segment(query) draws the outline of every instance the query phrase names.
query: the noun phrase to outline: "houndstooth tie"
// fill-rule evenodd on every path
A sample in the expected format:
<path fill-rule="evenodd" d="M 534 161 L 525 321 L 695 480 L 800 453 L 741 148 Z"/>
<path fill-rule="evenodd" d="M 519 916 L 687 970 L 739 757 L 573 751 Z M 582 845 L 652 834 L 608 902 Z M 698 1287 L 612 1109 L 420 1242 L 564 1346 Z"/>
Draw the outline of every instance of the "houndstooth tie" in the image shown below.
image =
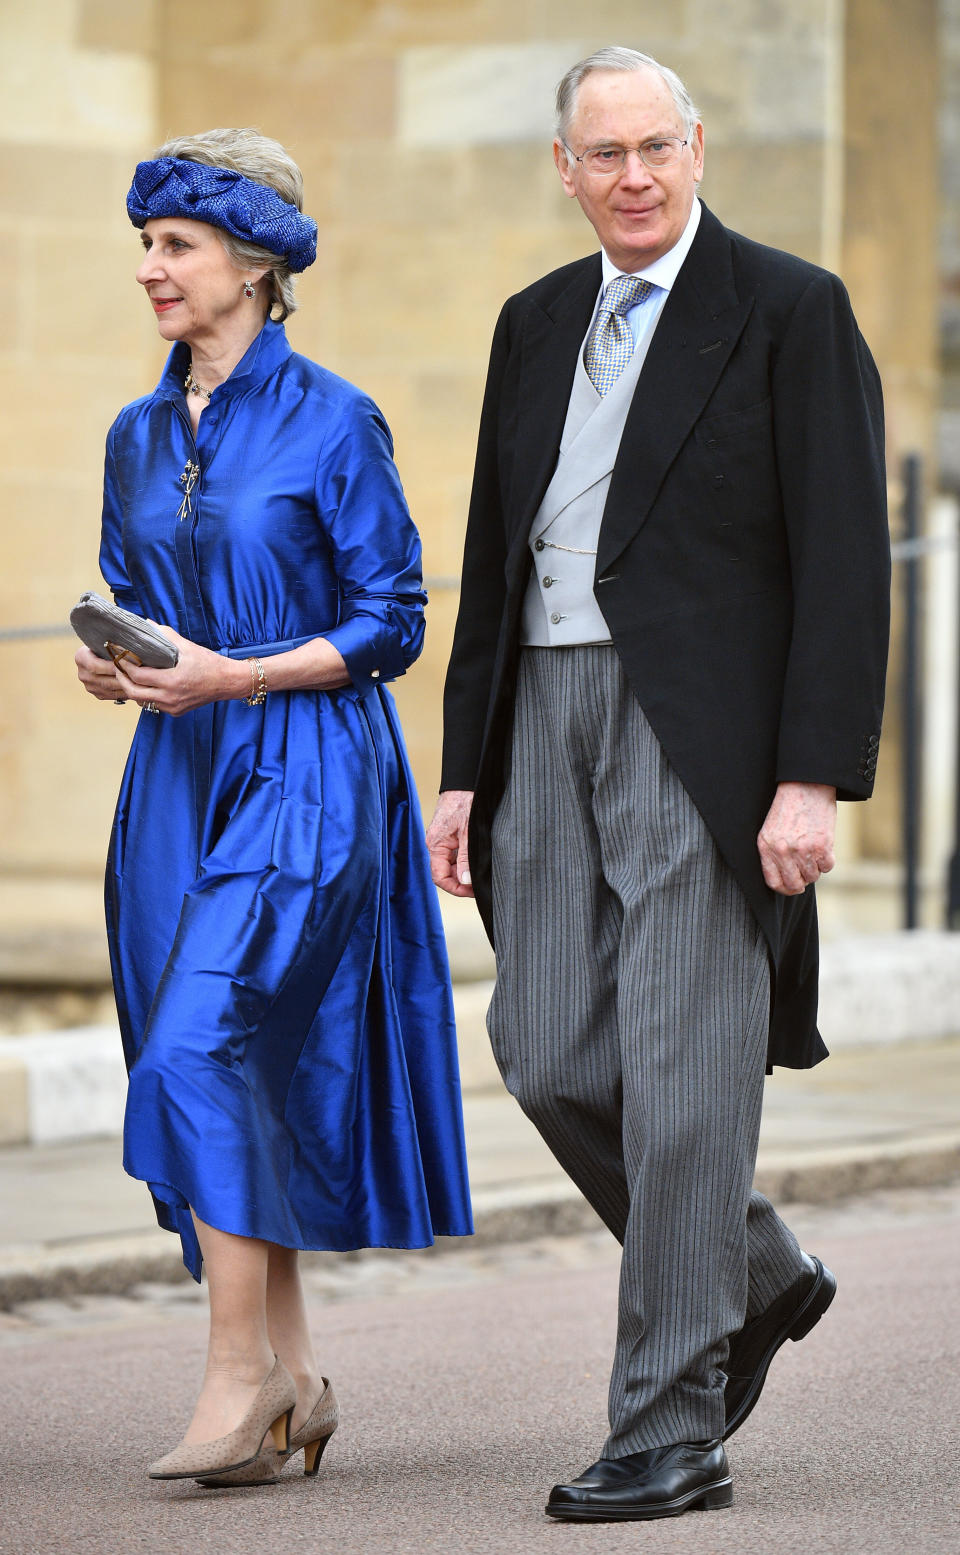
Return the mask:
<path fill-rule="evenodd" d="M 639 278 L 621 275 L 615 278 L 604 291 L 596 320 L 585 345 L 583 358 L 586 371 L 601 398 L 613 387 L 629 362 L 634 349 L 634 341 L 625 315 L 631 308 L 644 301 L 653 289 L 652 283 Z"/>

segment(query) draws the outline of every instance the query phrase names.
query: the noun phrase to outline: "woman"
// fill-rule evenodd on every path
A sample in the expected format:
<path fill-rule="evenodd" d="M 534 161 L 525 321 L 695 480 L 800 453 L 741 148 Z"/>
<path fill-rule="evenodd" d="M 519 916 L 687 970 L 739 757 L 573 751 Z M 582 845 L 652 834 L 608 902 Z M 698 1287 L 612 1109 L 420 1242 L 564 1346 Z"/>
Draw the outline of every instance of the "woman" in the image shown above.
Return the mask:
<path fill-rule="evenodd" d="M 136 701 L 142 709 L 122 785 L 107 863 L 107 918 L 115 989 L 130 1079 L 123 1148 L 126 1171 L 149 1183 L 161 1225 L 178 1233 L 193 1276 L 206 1264 L 211 1318 L 207 1368 L 193 1417 L 180 1446 L 150 1467 L 151 1477 L 234 1483 L 275 1479 L 284 1452 L 303 1448 L 309 1474 L 337 1422 L 336 1403 L 311 1346 L 297 1264 L 298 1248 L 418 1247 L 471 1229 L 448 969 L 413 786 L 387 682 L 418 657 L 424 632 L 420 553 L 379 411 L 359 390 L 290 350 L 282 322 L 294 306 L 291 275 L 314 261 L 317 226 L 302 214 L 302 177 L 280 145 L 251 131 L 220 130 L 168 143 L 137 169 L 126 205 L 145 249 L 137 276 L 173 349 L 157 389 L 122 410 L 107 439 L 101 568 L 118 604 L 165 625 L 180 654 L 174 669 L 155 670 L 76 653 L 80 681 L 101 702 Z"/>

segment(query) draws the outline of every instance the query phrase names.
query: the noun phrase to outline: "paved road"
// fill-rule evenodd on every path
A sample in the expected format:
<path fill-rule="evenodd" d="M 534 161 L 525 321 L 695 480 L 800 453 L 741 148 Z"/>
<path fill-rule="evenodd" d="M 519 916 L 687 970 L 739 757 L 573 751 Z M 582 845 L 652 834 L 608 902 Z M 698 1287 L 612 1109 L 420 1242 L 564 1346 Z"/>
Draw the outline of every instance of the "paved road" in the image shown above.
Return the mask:
<path fill-rule="evenodd" d="M 830 1314 L 802 1345 L 785 1347 L 756 1413 L 730 1445 L 736 1497 L 733 1509 L 645 1525 L 576 1527 L 549 1523 L 541 1514 L 544 1492 L 555 1478 L 578 1471 L 594 1454 L 604 1434 L 605 1375 L 615 1318 L 616 1250 L 601 1232 L 510 1247 L 327 1263 L 310 1275 L 314 1324 L 342 1400 L 344 1421 L 315 1482 L 292 1476 L 274 1488 L 230 1492 L 153 1484 L 144 1477 L 145 1462 L 175 1442 L 186 1418 L 205 1342 L 203 1306 L 188 1287 L 141 1287 L 135 1297 L 35 1303 L 0 1317 L 0 1370 L 3 1376 L 0 1440 L 0 1550 L 5 1555 L 117 1555 L 190 1551 L 220 1555 L 407 1555 L 539 1555 L 665 1551 L 673 1555 L 954 1555 L 960 1543 L 960 1473 L 956 1423 L 960 1415 L 960 1188 L 893 1193 L 791 1216 L 804 1243 L 825 1257 L 840 1276 L 840 1293 Z"/>

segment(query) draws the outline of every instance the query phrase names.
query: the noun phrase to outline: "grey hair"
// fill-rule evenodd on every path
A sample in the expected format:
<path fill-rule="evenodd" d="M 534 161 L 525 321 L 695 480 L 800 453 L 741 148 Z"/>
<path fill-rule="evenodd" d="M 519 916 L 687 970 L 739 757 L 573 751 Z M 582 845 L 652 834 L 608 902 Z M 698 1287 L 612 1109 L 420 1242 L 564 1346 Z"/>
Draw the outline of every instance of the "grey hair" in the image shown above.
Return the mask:
<path fill-rule="evenodd" d="M 659 75 L 669 89 L 687 134 L 691 134 L 700 117 L 699 113 L 685 85 L 676 73 L 650 56 L 625 47 L 609 46 L 597 51 L 575 65 L 567 72 L 559 84 L 556 93 L 556 135 L 562 142 L 566 142 L 575 108 L 578 90 L 585 77 L 596 71 L 632 72 L 642 69 L 649 69 Z"/>
<path fill-rule="evenodd" d="M 275 190 L 283 200 L 303 211 L 303 181 L 300 169 L 280 143 L 251 128 L 217 129 L 195 135 L 169 138 L 154 154 L 155 158 L 166 156 L 228 169 Z M 219 229 L 218 235 L 231 261 L 241 270 L 253 267 L 266 269 L 269 290 L 268 314 L 280 323 L 298 308 L 293 275 L 278 254 Z"/>

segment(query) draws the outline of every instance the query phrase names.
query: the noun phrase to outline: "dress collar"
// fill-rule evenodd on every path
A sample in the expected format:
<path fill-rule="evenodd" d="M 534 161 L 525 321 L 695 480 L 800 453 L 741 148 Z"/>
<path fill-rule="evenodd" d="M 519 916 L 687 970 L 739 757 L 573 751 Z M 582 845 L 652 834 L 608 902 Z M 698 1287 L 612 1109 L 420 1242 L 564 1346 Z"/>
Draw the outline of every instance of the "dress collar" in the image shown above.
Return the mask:
<path fill-rule="evenodd" d="M 226 380 L 211 392 L 219 398 L 229 397 L 242 392 L 273 375 L 292 352 L 282 324 L 268 319 L 243 356 Z M 164 398 L 184 397 L 184 380 L 190 359 L 190 348 L 186 342 L 180 341 L 173 346 L 155 393 Z"/>

